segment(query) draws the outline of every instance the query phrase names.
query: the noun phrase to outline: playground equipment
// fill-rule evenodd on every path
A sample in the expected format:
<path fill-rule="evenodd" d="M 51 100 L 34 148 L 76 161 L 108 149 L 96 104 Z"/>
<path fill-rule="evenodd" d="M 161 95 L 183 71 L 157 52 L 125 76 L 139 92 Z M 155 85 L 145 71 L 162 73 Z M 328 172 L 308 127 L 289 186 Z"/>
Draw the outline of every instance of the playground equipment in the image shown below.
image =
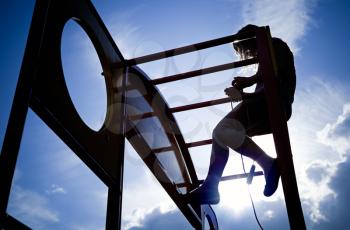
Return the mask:
<path fill-rule="evenodd" d="M 175 120 L 173 113 L 230 102 L 230 98 L 225 98 L 171 108 L 167 104 L 155 85 L 179 80 L 252 64 L 258 63 L 263 73 L 272 131 L 281 170 L 281 176 L 290 225 L 292 229 L 306 229 L 297 187 L 286 121 L 276 86 L 273 52 L 271 45 L 269 27 L 263 27 L 245 34 L 233 35 L 141 57 L 129 60 L 124 59 L 95 9 L 89 0 L 37 0 L 15 95 L 0 158 L 0 229 L 24 229 L 28 227 L 7 213 L 8 201 L 26 116 L 29 107 L 35 112 L 109 188 L 106 221 L 106 229 L 121 229 L 121 208 L 123 185 L 124 148 L 126 137 L 142 159 L 190 223 L 196 229 L 203 229 L 206 218 L 211 229 L 218 229 L 218 223 L 214 212 L 210 205 L 187 204 L 182 198 L 188 191 L 199 186 L 202 181 L 198 179 L 188 148 L 212 143 L 210 139 L 190 143 L 186 143 Z M 95 47 L 101 62 L 107 88 L 107 118 L 102 128 L 98 131 L 93 131 L 85 125 L 74 107 L 65 84 L 60 55 L 61 37 L 64 25 L 70 19 L 75 19 L 87 33 Z M 258 51 L 258 58 L 244 60 L 152 80 L 136 65 L 224 44 L 256 36 Z M 247 177 L 246 173 L 222 178 L 223 180 Z M 149 134 L 156 136 L 151 140 Z M 261 171 L 253 175 L 262 175 Z"/>

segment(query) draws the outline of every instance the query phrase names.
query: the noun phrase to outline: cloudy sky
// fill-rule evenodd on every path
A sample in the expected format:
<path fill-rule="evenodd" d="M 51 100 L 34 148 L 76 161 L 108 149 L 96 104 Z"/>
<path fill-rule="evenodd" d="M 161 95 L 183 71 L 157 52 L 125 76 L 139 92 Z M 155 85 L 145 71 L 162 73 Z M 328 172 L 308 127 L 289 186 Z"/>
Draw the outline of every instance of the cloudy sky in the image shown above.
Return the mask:
<path fill-rule="evenodd" d="M 297 75 L 297 87 L 292 117 L 288 123 L 300 195 L 306 223 L 309 229 L 343 229 L 350 215 L 347 209 L 349 202 L 350 182 L 350 97 L 348 93 L 350 86 L 350 79 L 346 71 L 349 63 L 347 56 L 350 51 L 350 47 L 347 43 L 349 34 L 350 6 L 347 1 L 317 0 L 247 0 L 159 1 L 153 0 L 99 1 L 93 0 L 94 4 L 125 58 L 131 58 L 232 34 L 246 24 L 269 25 L 273 36 L 279 37 L 286 41 L 294 52 Z M 43 122 L 29 109 L 12 189 L 8 212 L 34 229 L 104 229 L 105 220 L 107 188 Z M 74 22 L 70 20 L 65 27 L 62 37 L 62 60 L 67 86 L 74 104 L 81 117 L 90 128 L 97 130 L 103 125 L 106 111 L 106 94 L 99 61 L 95 50 L 84 31 Z M 192 229 L 186 220 L 146 167 L 131 146 L 127 143 L 126 154 L 123 205 L 123 229 Z M 34 5 L 33 0 L 18 0 L 7 2 L 2 0 L 0 10 L 0 26 L 2 33 L 0 40 L 0 65 L 2 73 L 0 80 L 0 147 L 2 143 L 21 64 Z M 229 85 L 233 76 L 248 74 L 253 69 L 239 69 L 212 74 L 189 80 L 158 86 L 171 107 L 224 97 L 223 89 Z M 221 229 L 258 229 L 250 203 L 247 187 L 244 181 L 230 181 L 220 183 L 221 203 L 214 206 Z M 140 66 L 152 78 L 173 74 L 237 60 L 230 44 Z M 250 187 L 260 221 L 265 229 L 288 229 L 288 222 L 281 185 L 274 196 L 266 198 L 262 195 L 264 180 L 256 177 Z M 232 108 L 227 104 L 175 115 L 187 142 L 209 138 L 214 125 Z M 210 145 L 191 149 L 191 154 L 200 179 L 206 175 L 210 152 Z M 224 174 L 242 173 L 242 166 L 238 155 L 232 152 Z M 254 138 L 270 156 L 276 156 L 271 135 Z M 251 160 L 245 159 L 246 168 L 252 164 Z"/>

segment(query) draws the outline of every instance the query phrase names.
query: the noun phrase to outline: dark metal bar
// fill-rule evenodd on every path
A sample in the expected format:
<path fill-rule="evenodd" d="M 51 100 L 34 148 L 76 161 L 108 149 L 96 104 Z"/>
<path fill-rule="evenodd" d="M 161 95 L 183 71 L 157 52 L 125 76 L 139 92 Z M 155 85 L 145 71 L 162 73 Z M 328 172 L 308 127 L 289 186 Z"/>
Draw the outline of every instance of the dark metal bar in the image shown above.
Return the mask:
<path fill-rule="evenodd" d="M 6 213 L 4 222 L 0 223 L 0 229 L 9 230 L 14 229 L 28 230 L 32 229 L 15 218 L 10 215 Z"/>
<path fill-rule="evenodd" d="M 170 146 L 166 147 L 165 147 L 154 149 L 151 151 L 154 153 L 159 153 L 164 152 L 171 151 L 174 149 Z"/>
<path fill-rule="evenodd" d="M 172 113 L 181 112 L 185 111 L 190 110 L 201 108 L 215 105 L 222 104 L 232 101 L 231 100 L 230 98 L 222 98 L 220 99 L 212 100 L 203 102 L 186 105 L 172 108 L 170 110 Z"/>
<path fill-rule="evenodd" d="M 240 67 L 244 66 L 258 63 L 258 59 L 256 58 L 253 58 L 244 60 L 241 61 L 233 62 L 215 66 L 197 70 L 191 71 L 184 73 L 177 74 L 160 78 L 151 80 L 151 83 L 155 85 L 160 84 L 166 83 L 174 81 L 181 80 L 193 77 L 212 73 Z"/>
<path fill-rule="evenodd" d="M 225 176 L 221 177 L 220 181 L 225 181 L 237 179 L 243 179 L 248 177 L 249 175 L 249 173 L 245 173 L 241 174 L 237 174 L 235 175 Z M 253 176 L 259 176 L 264 175 L 262 171 L 257 171 L 256 173 L 255 171 Z M 177 184 L 177 187 L 185 187 L 188 185 L 185 183 L 181 183 Z M 201 184 L 205 181 L 203 180 L 199 180 L 199 183 Z"/>
<path fill-rule="evenodd" d="M 174 113 L 179 112 L 201 108 L 215 105 L 222 104 L 232 101 L 231 100 L 230 98 L 222 98 L 220 99 L 213 100 L 197 103 L 191 104 L 183 106 L 176 107 L 170 108 L 170 112 Z M 128 118 L 130 120 L 138 120 L 154 116 L 154 112 L 147 112 L 149 113 L 145 113 L 137 115 L 129 115 Z"/>
<path fill-rule="evenodd" d="M 121 111 L 122 116 L 121 120 L 122 126 L 121 128 L 122 136 L 116 144 L 116 150 L 119 157 L 119 161 L 115 162 L 115 166 L 118 171 L 118 177 L 115 185 L 109 186 L 108 195 L 107 206 L 106 225 L 106 229 L 108 230 L 121 229 L 122 217 L 122 204 L 123 184 L 124 162 L 125 150 L 126 128 L 127 123 L 126 114 L 126 103 L 127 105 L 126 89 L 128 74 L 128 67 L 126 67 L 123 72 L 122 82 L 121 87 L 122 92 L 121 99 L 122 108 Z"/>
<path fill-rule="evenodd" d="M 268 106 L 270 123 L 273 135 L 281 177 L 290 226 L 291 229 L 306 229 L 306 227 L 300 200 L 294 168 L 291 148 L 286 120 L 285 112 L 283 108 L 277 86 L 276 76 L 277 70 L 274 61 L 274 56 L 270 32 L 268 27 L 264 28 L 259 28 L 257 31 L 257 41 L 258 55 L 260 62 L 260 67 Z"/>
<path fill-rule="evenodd" d="M 126 64 L 129 66 L 140 64 L 144 63 L 158 60 L 174 56 L 183 54 L 200 50 L 229 43 L 237 40 L 246 39 L 254 36 L 256 32 L 252 31 L 250 32 L 231 35 L 224 37 L 211 40 L 194 44 L 169 50 L 156 53 L 139 57 L 137 58 L 126 60 Z"/>
<path fill-rule="evenodd" d="M 199 141 L 188 143 L 186 143 L 186 147 L 188 148 L 201 146 L 204 145 L 212 144 L 212 139 L 209 139 L 205 140 Z M 171 151 L 172 149 L 172 147 L 170 146 L 166 147 L 165 147 L 154 149 L 151 151 L 154 153 L 158 153 L 162 152 Z"/>
<path fill-rule="evenodd" d="M 239 174 L 227 176 L 223 176 L 220 180 L 221 181 L 225 181 L 237 179 L 243 179 L 248 177 L 249 175 L 249 173 L 242 173 L 244 174 Z M 254 172 L 253 176 L 259 176 L 264 175 L 262 171 L 256 171 L 258 172 Z M 200 183 L 202 183 L 205 181 L 203 180 L 199 180 Z"/>
<path fill-rule="evenodd" d="M 36 70 L 36 66 L 35 64 L 38 58 L 42 40 L 42 33 L 46 20 L 49 1 L 37 1 L 35 5 L 34 12 L 31 24 L 24 56 L 20 72 L 15 94 L 12 106 L 6 131 L 0 157 L 0 223 L 4 221 L 3 219 L 6 218 L 6 211 L 12 183 L 12 181 L 15 169 L 25 121 L 27 115 L 29 100 L 31 96 L 32 86 L 34 79 L 34 74 Z"/>
<path fill-rule="evenodd" d="M 117 188 L 109 188 L 108 191 L 107 204 L 106 223 L 105 229 L 109 230 L 116 229 L 120 229 L 121 223 L 121 218 L 118 217 L 122 215 L 119 209 L 119 205 L 122 194 L 121 195 L 122 191 Z"/>
<path fill-rule="evenodd" d="M 209 139 L 205 140 L 199 141 L 188 143 L 186 145 L 187 148 L 196 147 L 204 145 L 212 144 L 212 139 Z"/>

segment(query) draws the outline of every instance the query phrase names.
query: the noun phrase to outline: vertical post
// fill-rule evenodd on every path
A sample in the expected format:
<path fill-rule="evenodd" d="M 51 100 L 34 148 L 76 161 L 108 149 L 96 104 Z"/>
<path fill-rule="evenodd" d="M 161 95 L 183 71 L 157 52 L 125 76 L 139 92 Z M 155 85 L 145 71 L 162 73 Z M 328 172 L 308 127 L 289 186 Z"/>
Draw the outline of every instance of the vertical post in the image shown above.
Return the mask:
<path fill-rule="evenodd" d="M 105 229 L 110 230 L 117 230 L 121 229 L 122 209 L 122 203 L 123 183 L 123 179 L 124 161 L 125 139 L 124 137 L 119 144 L 118 146 L 119 148 L 117 153 L 115 154 L 120 154 L 119 162 L 116 162 L 116 167 L 118 167 L 119 173 L 118 172 L 119 177 L 117 182 L 113 185 L 109 185 L 108 192 L 107 207 L 106 224 Z"/>
<path fill-rule="evenodd" d="M 261 71 L 264 84 L 265 94 L 268 106 L 270 123 L 273 135 L 278 161 L 279 168 L 281 173 L 281 178 L 290 225 L 291 229 L 306 229 L 297 184 L 294 168 L 286 118 L 277 86 L 276 76 L 277 70 L 274 61 L 274 56 L 270 32 L 268 27 L 265 28 L 261 27 L 256 32 L 258 55 L 260 65 L 259 67 Z"/>
<path fill-rule="evenodd" d="M 28 106 L 30 94 L 31 85 L 29 81 L 25 76 L 21 74 L 19 80 L 16 90 L 13 103 L 5 136 L 1 152 L 0 159 L 0 223 L 5 223 L 6 213 L 11 188 L 17 160 L 21 141 L 26 117 L 27 116 Z"/>
<path fill-rule="evenodd" d="M 12 106 L 1 152 L 0 159 L 0 228 L 1 224 L 5 223 L 7 207 L 15 169 L 23 131 L 28 109 L 32 88 L 32 84 L 35 78 L 37 66 L 35 64 L 39 58 L 43 32 L 47 14 L 47 9 L 50 1 L 37 1 L 35 6 L 24 56 Z"/>
<path fill-rule="evenodd" d="M 116 188 L 113 188 L 109 187 L 108 193 L 107 208 L 106 225 L 105 229 L 110 230 L 114 230 L 121 229 L 121 216 L 122 204 L 121 200 L 122 194 L 122 190 L 120 190 L 116 185 Z"/>
<path fill-rule="evenodd" d="M 119 142 L 117 146 L 119 151 L 115 154 L 119 154 L 119 161 L 115 163 L 118 171 L 118 177 L 116 183 L 112 185 L 109 185 L 107 205 L 106 228 L 108 230 L 112 230 L 121 229 L 122 209 L 123 180 L 124 162 L 125 149 L 126 127 L 127 118 L 126 111 L 126 103 L 127 97 L 126 93 L 126 88 L 128 76 L 128 66 L 123 71 L 121 87 L 120 86 L 121 92 L 120 115 L 121 117 L 120 122 L 121 120 L 120 132 L 121 130 Z"/>

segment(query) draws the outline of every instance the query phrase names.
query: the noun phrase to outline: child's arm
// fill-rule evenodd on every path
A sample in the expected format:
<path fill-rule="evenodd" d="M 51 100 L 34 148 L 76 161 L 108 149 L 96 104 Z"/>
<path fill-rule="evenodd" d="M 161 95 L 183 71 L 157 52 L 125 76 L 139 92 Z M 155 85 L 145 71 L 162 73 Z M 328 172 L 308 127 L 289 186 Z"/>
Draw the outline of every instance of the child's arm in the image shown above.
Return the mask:
<path fill-rule="evenodd" d="M 256 74 L 250 77 L 241 77 L 239 76 L 235 77 L 231 84 L 237 89 L 239 90 L 243 90 L 243 89 L 251 86 L 259 82 L 260 80 L 260 78 L 258 74 Z"/>
<path fill-rule="evenodd" d="M 249 99 L 251 98 L 264 96 L 264 89 L 262 88 L 254 92 L 250 93 L 246 93 L 237 89 L 236 87 L 230 87 L 225 89 L 225 93 L 231 98 L 233 102 L 237 102 L 243 100 Z"/>
<path fill-rule="evenodd" d="M 250 93 L 241 92 L 242 101 L 243 100 L 249 99 L 251 98 L 265 96 L 264 93 L 264 89 L 262 86 L 260 89 L 254 92 Z"/>
<path fill-rule="evenodd" d="M 224 90 L 227 96 L 228 95 L 230 97 L 233 102 L 237 102 L 242 100 L 242 92 L 240 91 L 235 87 L 229 87 Z"/>

